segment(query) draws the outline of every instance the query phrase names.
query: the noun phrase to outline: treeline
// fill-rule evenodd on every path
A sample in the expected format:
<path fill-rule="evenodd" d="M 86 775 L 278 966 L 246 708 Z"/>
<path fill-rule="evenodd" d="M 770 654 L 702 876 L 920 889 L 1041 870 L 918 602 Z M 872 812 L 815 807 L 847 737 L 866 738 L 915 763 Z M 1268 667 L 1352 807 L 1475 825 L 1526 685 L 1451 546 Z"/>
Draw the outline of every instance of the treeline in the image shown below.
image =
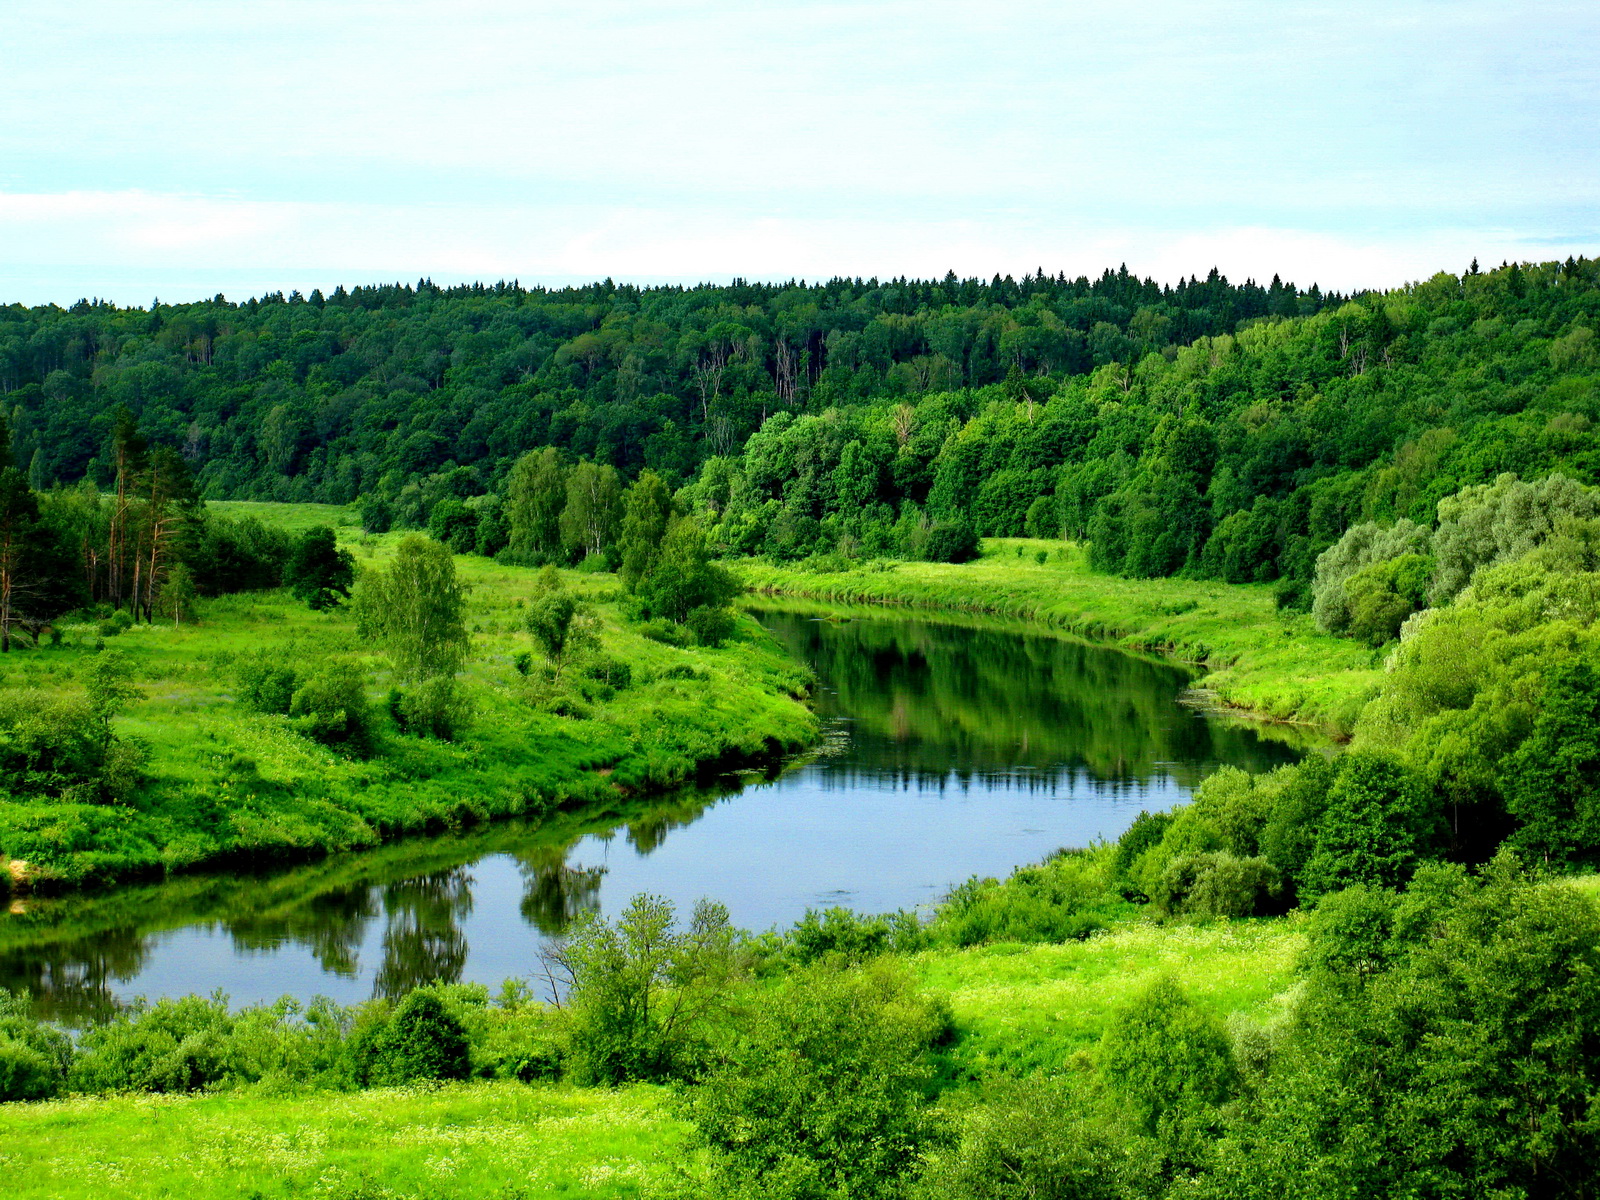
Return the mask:
<path fill-rule="evenodd" d="M 1036 380 L 1035 387 L 1114 362 L 1127 364 L 1262 318 L 1317 312 L 1340 298 L 1282 283 L 1233 285 L 1216 273 L 1164 288 L 1121 269 L 1094 280 L 1037 274 L 1021 278 L 861 281 L 642 288 L 605 283 L 553 291 L 506 284 L 441 289 L 427 282 L 318 293 L 130 308 L 85 301 L 70 307 L 0 307 L 0 393 L 14 429 L 16 458 L 36 489 L 89 477 L 108 487 L 116 470 L 111 441 L 118 408 L 128 409 L 153 441 L 179 449 L 206 497 L 348 503 L 369 492 L 393 496 L 410 480 L 468 467 L 482 492 L 527 448 L 547 445 L 634 474 L 649 466 L 678 486 L 711 454 L 729 455 L 773 412 L 819 412 L 835 405 L 997 384 L 1013 371 Z"/>
<path fill-rule="evenodd" d="M 1434 279 L 1388 293 L 1363 295 L 1307 316 L 1265 320 L 1132 361 L 1110 363 L 1057 383 L 1015 375 L 997 385 L 772 415 L 738 455 L 710 459 L 684 495 L 712 524 L 712 539 L 732 552 L 792 560 L 835 553 L 847 558 L 948 556 L 927 542 L 939 526 L 966 526 L 979 535 L 1058 537 L 1089 542 L 1096 567 L 1141 577 L 1181 574 L 1236 582 L 1277 581 L 1284 604 L 1309 607 L 1317 557 L 1361 522 L 1434 524 L 1441 499 L 1509 472 L 1530 480 L 1558 471 L 1593 484 L 1600 469 L 1594 425 L 1600 417 L 1600 262 L 1570 260 Z"/>
<path fill-rule="evenodd" d="M 129 412 L 117 412 L 108 451 L 114 468 L 105 493 L 87 479 L 76 486 L 36 492 L 18 466 L 0 466 L 0 651 L 9 650 L 15 631 L 22 630 L 35 643 L 66 614 L 85 609 L 102 618 L 121 613 L 127 622 L 152 621 L 159 615 L 183 620 L 196 597 L 279 586 L 293 549 L 288 536 L 252 520 L 234 521 L 205 511 L 189 466 L 177 450 L 145 440 Z M 9 457 L 9 430 L 0 418 L 0 462 Z"/>

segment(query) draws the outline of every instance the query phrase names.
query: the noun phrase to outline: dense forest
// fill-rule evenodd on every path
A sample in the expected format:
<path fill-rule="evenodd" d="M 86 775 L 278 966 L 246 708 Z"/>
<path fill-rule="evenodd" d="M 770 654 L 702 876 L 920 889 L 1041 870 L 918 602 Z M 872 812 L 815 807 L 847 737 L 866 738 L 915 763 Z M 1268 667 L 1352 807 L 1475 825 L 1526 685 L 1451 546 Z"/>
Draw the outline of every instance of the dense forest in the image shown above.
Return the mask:
<path fill-rule="evenodd" d="M 1035 275 L 1021 280 L 866 281 L 645 288 L 604 284 L 553 291 L 502 284 L 441 289 L 427 282 L 319 292 L 124 309 L 102 303 L 0 309 L 0 386 L 14 423 L 18 456 L 35 487 L 112 475 L 108 444 L 115 409 L 126 406 L 153 439 L 181 449 L 210 498 L 346 502 L 450 467 L 469 466 L 480 485 L 498 479 L 521 451 L 545 444 L 634 473 L 647 465 L 681 484 L 709 454 L 732 454 L 767 417 L 778 412 L 819 412 L 844 403 L 988 386 L 1014 372 L 1058 379 L 1235 330 L 1240 322 L 1318 311 L 1339 298 L 1282 284 L 1233 286 L 1216 274 L 1165 288 L 1121 271 L 1093 280 Z"/>
<path fill-rule="evenodd" d="M 555 449 L 541 488 L 564 498 L 575 465 L 596 511 L 587 536 L 522 538 L 514 550 L 579 558 L 612 549 L 621 524 L 615 494 L 648 469 L 699 513 L 715 547 L 781 559 L 964 556 L 977 536 L 1023 534 L 1088 540 L 1102 570 L 1146 576 L 1182 573 L 1237 582 L 1278 580 L 1284 604 L 1310 607 L 1316 558 L 1360 522 L 1433 524 L 1440 499 L 1508 473 L 1595 483 L 1600 263 L 1513 264 L 1347 298 L 1283 284 L 1234 286 L 1216 273 L 1165 288 L 1122 271 L 1086 278 L 902 281 L 645 289 L 607 284 L 557 291 L 428 284 L 128 309 L 97 303 L 0 311 L 0 373 L 16 462 L 36 491 L 86 478 L 109 491 L 119 476 L 118 421 L 183 460 L 198 497 L 365 502 L 369 528 L 427 527 L 459 548 L 495 554 L 513 538 L 504 503 L 517 486 L 516 461 L 541 446 Z"/>

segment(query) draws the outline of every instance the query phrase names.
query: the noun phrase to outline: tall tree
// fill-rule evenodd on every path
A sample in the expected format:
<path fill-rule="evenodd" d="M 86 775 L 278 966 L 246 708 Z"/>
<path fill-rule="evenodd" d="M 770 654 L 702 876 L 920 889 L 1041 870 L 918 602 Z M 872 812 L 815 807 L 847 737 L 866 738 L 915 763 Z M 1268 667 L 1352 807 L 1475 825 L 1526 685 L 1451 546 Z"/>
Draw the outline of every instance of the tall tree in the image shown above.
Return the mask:
<path fill-rule="evenodd" d="M 513 552 L 526 557 L 549 560 L 561 551 L 560 515 L 566 503 L 566 481 L 556 448 L 547 447 L 541 450 L 524 453 L 514 464 L 507 483 L 506 517 L 509 528 L 509 547 Z"/>
<path fill-rule="evenodd" d="M 647 468 L 628 490 L 625 497 L 620 539 L 622 557 L 621 578 L 629 591 L 634 591 L 655 561 L 673 515 L 672 497 L 661 477 Z"/>
<path fill-rule="evenodd" d="M 355 605 L 358 627 L 363 636 L 378 637 L 391 657 L 398 679 L 408 682 L 457 673 L 463 664 L 470 641 L 464 623 L 467 587 L 457 579 L 453 557 L 445 546 L 419 535 L 408 535 L 400 541 L 390 568 L 364 574 L 357 587 Z"/>
<path fill-rule="evenodd" d="M 585 461 L 579 463 L 567 477 L 566 504 L 560 519 L 561 544 L 572 557 L 602 553 L 615 538 L 621 518 L 621 479 L 614 467 Z"/>

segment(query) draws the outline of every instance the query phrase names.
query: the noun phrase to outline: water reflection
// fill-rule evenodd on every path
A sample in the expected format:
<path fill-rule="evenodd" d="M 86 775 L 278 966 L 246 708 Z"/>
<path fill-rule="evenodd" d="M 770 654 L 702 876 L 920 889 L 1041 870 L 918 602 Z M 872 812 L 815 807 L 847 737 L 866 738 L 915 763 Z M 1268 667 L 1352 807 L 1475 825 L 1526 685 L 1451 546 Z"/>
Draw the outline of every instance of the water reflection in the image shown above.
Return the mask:
<path fill-rule="evenodd" d="M 665 894 L 685 910 L 706 894 L 727 902 L 737 923 L 756 928 L 791 922 L 808 906 L 840 902 L 875 910 L 927 903 L 968 873 L 999 873 L 1062 846 L 1118 834 L 1141 808 L 1168 808 L 1221 762 L 1260 771 L 1296 756 L 1293 748 L 1183 708 L 1177 701 L 1189 675 L 1172 665 L 1077 642 L 1011 631 L 892 618 L 827 622 L 797 614 L 765 614 L 767 626 L 820 676 L 816 701 L 827 731 L 816 753 L 763 772 L 723 778 L 650 802 L 619 802 L 612 811 L 558 814 L 534 826 L 517 822 L 260 875 L 191 876 L 96 896 L 23 899 L 0 919 L 0 986 L 29 990 L 42 1013 L 73 1024 L 133 998 L 224 989 L 239 1003 L 322 993 L 347 1003 L 437 980 L 494 982 L 533 971 L 539 938 L 556 935 L 581 912 L 620 908 L 636 890 Z"/>

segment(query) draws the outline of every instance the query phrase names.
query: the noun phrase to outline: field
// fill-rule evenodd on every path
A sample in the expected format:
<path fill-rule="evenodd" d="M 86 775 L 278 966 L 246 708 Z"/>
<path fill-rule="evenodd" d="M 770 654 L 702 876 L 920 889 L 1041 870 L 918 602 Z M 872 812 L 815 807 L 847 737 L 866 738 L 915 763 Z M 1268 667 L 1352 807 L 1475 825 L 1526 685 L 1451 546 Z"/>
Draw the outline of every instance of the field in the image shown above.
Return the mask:
<path fill-rule="evenodd" d="M 268 1095 L 125 1096 L 0 1106 L 0 1168 L 9 1198 L 153 1200 L 180 1195 L 192 1200 L 228 1197 L 428 1198 L 432 1200 L 519 1200 L 536 1197 L 625 1198 L 664 1178 L 685 1127 L 664 1110 L 665 1089 L 639 1085 L 613 1091 L 503 1081 L 283 1097 Z"/>
<path fill-rule="evenodd" d="M 620 616 L 621 591 L 613 576 L 566 573 L 567 583 L 589 602 L 600 622 L 600 655 L 626 668 L 626 686 L 589 688 L 545 682 L 521 613 L 536 573 L 462 555 L 457 570 L 471 587 L 467 619 L 473 642 L 464 679 L 477 711 L 465 735 L 453 742 L 401 735 L 382 714 L 393 680 L 378 647 L 361 643 L 348 612 L 313 612 L 285 592 L 237 594 L 200 603 L 195 624 L 138 625 L 112 638 L 92 624 L 64 625 L 62 644 L 14 650 L 1 669 L 0 686 L 51 693 L 72 688 L 84 664 L 102 647 L 126 654 L 142 695 L 117 720 L 117 734 L 148 746 L 147 780 L 124 806 L 21 799 L 0 799 L 0 852 L 16 880 L 44 886 L 92 883 L 238 860 L 261 864 L 377 845 L 402 834 L 463 828 L 501 817 L 608 803 L 690 779 L 703 766 L 802 746 L 814 735 L 815 721 L 801 700 L 808 677 L 746 616 L 723 649 L 679 648 L 646 638 Z M 236 667 L 241 657 L 259 652 L 308 673 L 334 657 L 358 663 L 381 728 L 379 752 L 366 759 L 342 754 L 296 733 L 288 717 L 251 712 L 235 701 Z M 326 506 L 220 504 L 222 512 L 267 511 L 275 522 L 299 529 L 346 511 Z M 347 525 L 339 532 L 363 568 L 382 567 L 401 535 L 370 537 Z M 536 668 L 526 676 L 517 668 L 517 655 L 532 655 Z"/>
<path fill-rule="evenodd" d="M 1158 651 L 1204 667 L 1200 687 L 1223 703 L 1272 719 L 1317 724 L 1346 735 L 1381 677 L 1372 651 L 1354 642 L 1319 633 L 1308 615 L 1278 611 L 1270 587 L 1173 578 L 1130 579 L 1091 572 L 1083 548 L 1045 540 L 987 538 L 981 559 L 962 565 L 910 562 L 870 565 L 842 572 L 756 562 L 741 563 L 740 572 L 753 591 L 838 603 L 895 605 L 1012 617 L 1138 650 Z"/>

